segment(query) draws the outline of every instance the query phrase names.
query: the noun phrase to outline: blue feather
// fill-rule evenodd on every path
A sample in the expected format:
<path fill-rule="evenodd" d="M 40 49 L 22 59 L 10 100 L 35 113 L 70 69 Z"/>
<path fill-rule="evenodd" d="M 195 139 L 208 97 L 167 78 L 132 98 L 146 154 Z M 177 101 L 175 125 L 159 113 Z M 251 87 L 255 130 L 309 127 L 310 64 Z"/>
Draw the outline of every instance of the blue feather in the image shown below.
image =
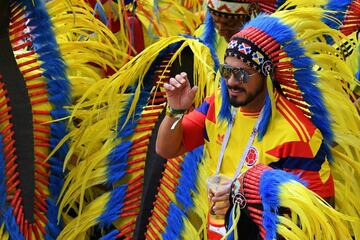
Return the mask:
<path fill-rule="evenodd" d="M 170 204 L 169 211 L 167 219 L 167 223 L 168 223 L 163 234 L 162 233 L 162 238 L 165 240 L 169 240 L 180 239 L 181 237 L 181 232 L 183 228 L 183 217 L 185 216 L 183 211 L 177 206 L 173 203 L 171 202 Z"/>
<path fill-rule="evenodd" d="M 184 159 L 184 161 L 181 166 L 182 169 L 180 175 L 179 183 L 176 189 L 175 196 L 177 200 L 183 207 L 186 213 L 194 205 L 192 197 L 192 192 L 199 192 L 196 188 L 196 183 L 199 163 L 201 160 L 203 153 L 203 146 L 200 146 L 187 154 Z"/>
<path fill-rule="evenodd" d="M 49 184 L 49 189 L 53 198 L 55 199 L 59 199 L 58 198 L 62 189 L 62 187 L 64 183 L 64 174 L 61 166 L 51 165 L 50 168 Z M 55 162 L 53 161 L 62 162 L 57 159 L 58 158 L 53 157 L 52 156 L 51 161 Z"/>
<path fill-rule="evenodd" d="M 217 34 L 215 29 L 215 25 L 211 15 L 209 11 L 208 10 L 205 17 L 204 26 L 204 31 L 200 37 L 200 38 L 208 47 L 215 48 L 217 43 L 216 38 Z"/>
<path fill-rule="evenodd" d="M 101 22 L 103 22 L 106 26 L 110 23 L 109 22 L 108 18 L 102 6 L 98 3 L 96 3 L 94 7 L 94 16 L 96 12 L 97 14 L 98 12 Z"/>
<path fill-rule="evenodd" d="M 46 198 L 47 208 L 47 214 L 46 216 L 48 220 L 48 222 L 46 226 L 46 230 L 45 239 L 57 239 L 57 238 L 60 233 L 62 228 L 63 228 L 63 224 L 64 224 L 62 220 L 58 223 L 57 215 L 58 213 L 58 206 L 57 206 L 55 201 L 50 198 L 48 198 L 47 200 Z"/>
<path fill-rule="evenodd" d="M 116 229 L 114 230 L 113 230 L 105 235 L 106 236 L 101 237 L 100 240 L 114 240 L 118 238 L 116 237 L 120 232 L 120 231 Z"/>
<path fill-rule="evenodd" d="M 348 7 L 352 2 L 354 0 L 340 0 L 342 1 L 336 0 L 329 0 L 327 4 L 325 5 L 325 9 L 332 11 L 336 11 L 334 12 L 328 12 L 326 13 L 332 17 L 334 17 L 337 19 L 341 22 L 344 22 L 346 12 Z M 339 29 L 341 25 L 333 20 L 324 17 L 323 16 L 322 21 L 330 27 L 334 29 Z"/>
<path fill-rule="evenodd" d="M 98 217 L 98 221 L 100 222 L 100 227 L 104 228 L 105 227 L 109 227 L 112 223 L 114 221 L 119 218 L 123 204 L 124 197 L 126 193 L 127 186 L 128 185 L 125 184 L 118 186 L 111 191 L 111 195 L 108 201 L 107 202 L 106 207 L 104 211 L 101 216 Z"/>
<path fill-rule="evenodd" d="M 254 27 L 260 29 L 273 38 L 281 45 L 288 56 L 292 58 L 291 62 L 294 68 L 297 69 L 294 73 L 294 77 L 304 98 L 305 102 L 309 104 L 312 115 L 312 122 L 321 132 L 327 143 L 330 144 L 333 142 L 333 134 L 331 130 L 331 122 L 323 100 L 322 94 L 315 84 L 319 80 L 312 69 L 313 63 L 312 59 L 306 56 L 304 48 L 300 46 L 300 42 L 296 38 L 294 31 L 288 26 L 283 23 L 276 17 L 263 14 L 260 15 L 246 24 L 247 27 Z"/>
<path fill-rule="evenodd" d="M 68 116 L 69 116 L 69 111 L 66 109 L 55 109 L 51 111 L 50 114 L 51 115 L 53 119 L 59 119 L 64 118 Z M 58 125 L 62 125 L 64 131 L 66 128 L 65 124 L 66 123 L 62 122 L 63 123 Z"/>
<path fill-rule="evenodd" d="M 0 217 L 1 221 L 4 222 L 5 226 L 5 230 L 9 233 L 10 239 L 16 239 L 23 240 L 25 239 L 23 235 L 20 231 L 19 225 L 16 223 L 16 219 L 13 214 L 13 209 L 10 207 L 8 207 L 5 211 L 1 212 Z"/>
<path fill-rule="evenodd" d="M 260 121 L 258 128 L 258 141 L 261 141 L 266 132 L 269 122 L 271 118 L 272 112 L 271 101 L 269 96 L 267 94 L 266 98 L 263 112 L 263 116 L 261 120 Z"/>
<path fill-rule="evenodd" d="M 106 181 L 110 184 L 114 184 L 122 178 L 126 173 L 128 154 L 132 145 L 132 141 L 125 141 L 120 144 L 114 148 L 111 152 L 108 157 L 107 170 L 107 177 L 108 181 Z"/>
<path fill-rule="evenodd" d="M 268 240 L 276 239 L 276 232 L 277 234 L 276 226 L 279 222 L 277 216 L 280 205 L 279 195 L 280 191 L 279 187 L 288 182 L 292 180 L 302 182 L 298 177 L 284 171 L 280 170 L 265 170 L 262 175 L 260 179 L 260 184 L 259 188 L 263 206 L 263 225 L 266 232 L 265 239 Z"/>
<path fill-rule="evenodd" d="M 127 115 L 131 107 L 131 105 L 133 101 L 134 96 L 131 96 L 128 101 L 128 103 L 123 112 L 118 121 L 118 138 L 123 138 L 133 134 L 133 130 L 134 130 L 137 124 L 136 121 L 140 118 L 143 108 L 146 104 L 149 98 L 150 94 L 150 92 L 146 91 L 141 91 L 138 102 L 135 108 L 134 116 L 129 119 L 129 120 L 124 127 L 123 124 L 126 121 Z"/>
<path fill-rule="evenodd" d="M 218 117 L 221 120 L 219 121 L 223 121 L 225 120 L 229 123 L 232 121 L 231 108 L 228 91 L 227 85 L 225 80 L 222 76 L 221 79 L 221 90 L 222 102 Z"/>

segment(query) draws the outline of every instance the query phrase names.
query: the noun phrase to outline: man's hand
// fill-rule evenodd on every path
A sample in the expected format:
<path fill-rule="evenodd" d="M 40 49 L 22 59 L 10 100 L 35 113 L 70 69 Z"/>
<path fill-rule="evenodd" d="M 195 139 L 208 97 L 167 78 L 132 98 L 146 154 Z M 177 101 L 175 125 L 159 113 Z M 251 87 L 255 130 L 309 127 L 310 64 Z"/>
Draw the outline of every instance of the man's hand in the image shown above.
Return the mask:
<path fill-rule="evenodd" d="M 197 90 L 197 85 L 192 88 L 191 87 L 189 81 L 185 72 L 176 75 L 175 78 L 170 78 L 169 83 L 164 83 L 164 87 L 167 95 L 167 99 L 169 106 L 173 109 L 181 110 L 185 110 L 189 108 L 192 104 Z"/>
<path fill-rule="evenodd" d="M 214 192 L 210 192 L 209 195 L 209 200 L 211 205 L 210 212 L 213 215 L 225 215 L 230 205 L 229 196 L 230 194 L 231 184 L 228 184 L 225 189 L 220 190 L 222 191 Z"/>

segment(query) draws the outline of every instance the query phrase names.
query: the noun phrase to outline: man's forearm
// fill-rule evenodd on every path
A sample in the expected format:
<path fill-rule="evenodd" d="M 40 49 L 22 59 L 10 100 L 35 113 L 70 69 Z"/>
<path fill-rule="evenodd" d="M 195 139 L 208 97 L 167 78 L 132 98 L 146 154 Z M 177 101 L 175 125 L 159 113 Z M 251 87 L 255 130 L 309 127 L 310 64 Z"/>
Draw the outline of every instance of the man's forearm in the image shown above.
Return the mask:
<path fill-rule="evenodd" d="M 161 156 L 165 158 L 170 158 L 178 156 L 184 154 L 185 150 L 182 144 L 182 137 L 183 131 L 181 123 L 182 119 L 174 118 L 167 116 L 165 116 L 159 128 L 156 143 L 156 152 Z M 177 124 L 174 126 L 175 122 Z"/>

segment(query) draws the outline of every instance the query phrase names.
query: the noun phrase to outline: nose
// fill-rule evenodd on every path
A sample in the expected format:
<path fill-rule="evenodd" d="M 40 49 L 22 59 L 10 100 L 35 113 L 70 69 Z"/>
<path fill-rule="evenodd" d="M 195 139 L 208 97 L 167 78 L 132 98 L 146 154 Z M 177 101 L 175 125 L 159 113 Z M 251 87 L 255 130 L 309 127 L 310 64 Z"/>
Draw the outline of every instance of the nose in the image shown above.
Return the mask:
<path fill-rule="evenodd" d="M 238 72 L 236 73 L 232 72 L 230 79 L 231 77 L 231 81 L 233 81 L 235 85 L 236 83 L 238 84 L 242 84 L 247 82 L 246 79 L 243 78 L 247 77 L 243 74 L 245 73 Z"/>
<path fill-rule="evenodd" d="M 228 85 L 231 86 L 242 85 L 243 81 L 243 77 L 242 77 L 239 79 L 237 79 L 234 75 L 234 74 L 233 72 L 227 82 Z"/>

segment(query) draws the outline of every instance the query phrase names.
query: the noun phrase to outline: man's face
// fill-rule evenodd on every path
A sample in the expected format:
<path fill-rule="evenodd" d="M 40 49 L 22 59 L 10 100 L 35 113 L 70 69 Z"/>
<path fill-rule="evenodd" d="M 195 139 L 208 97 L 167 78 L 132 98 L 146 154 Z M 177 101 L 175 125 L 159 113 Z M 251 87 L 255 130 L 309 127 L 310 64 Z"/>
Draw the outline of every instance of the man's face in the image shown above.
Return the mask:
<path fill-rule="evenodd" d="M 230 100 L 230 104 L 235 107 L 239 107 L 243 106 L 244 107 L 252 103 L 255 99 L 261 95 L 263 95 L 266 90 L 266 81 L 265 77 L 242 61 L 234 57 L 225 57 L 225 64 L 231 67 L 240 68 L 247 72 L 249 76 L 246 83 L 242 83 L 242 79 L 237 80 L 233 73 L 230 76 L 226 81 Z"/>
<path fill-rule="evenodd" d="M 237 19 L 222 17 L 224 16 L 217 16 L 212 13 L 211 14 L 212 18 L 214 22 L 215 26 L 219 33 L 219 34 L 225 38 L 228 43 L 230 39 L 235 33 L 236 33 L 240 31 L 243 26 L 247 21 L 243 20 L 244 18 Z"/>

